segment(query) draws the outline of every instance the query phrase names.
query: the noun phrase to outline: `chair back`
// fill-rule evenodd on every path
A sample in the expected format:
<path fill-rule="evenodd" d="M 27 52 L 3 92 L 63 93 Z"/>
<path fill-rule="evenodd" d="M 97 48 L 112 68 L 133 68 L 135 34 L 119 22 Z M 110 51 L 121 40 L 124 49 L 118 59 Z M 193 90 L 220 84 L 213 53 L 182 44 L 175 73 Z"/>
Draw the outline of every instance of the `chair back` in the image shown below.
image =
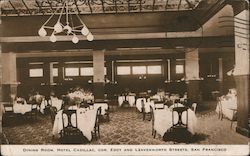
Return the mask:
<path fill-rule="evenodd" d="M 141 107 L 142 113 L 145 112 L 145 108 L 144 97 L 141 101 Z"/>
<path fill-rule="evenodd" d="M 62 110 L 62 118 L 63 128 L 60 134 L 60 138 L 59 141 L 63 144 L 81 144 L 89 142 L 87 138 L 85 137 L 80 129 L 78 129 L 77 124 L 77 111 L 75 110 Z M 75 114 L 75 120 L 76 126 L 73 126 L 72 121 L 72 115 Z M 68 123 L 69 124 L 65 125 L 63 116 L 66 115 L 67 117 Z"/>
<path fill-rule="evenodd" d="M 5 113 L 13 113 L 14 112 L 13 105 L 9 103 L 3 103 Z"/>
<path fill-rule="evenodd" d="M 174 107 L 172 111 L 172 127 L 175 128 L 187 128 L 188 126 L 188 107 Z M 178 121 L 175 125 L 174 120 L 174 112 L 177 112 L 178 116 Z M 185 112 L 186 110 L 186 123 L 183 123 L 182 118 L 182 113 Z"/>
<path fill-rule="evenodd" d="M 193 103 L 192 105 L 192 109 L 194 112 L 195 113 L 196 113 L 197 103 Z"/>
<path fill-rule="evenodd" d="M 164 109 L 164 102 L 162 101 L 155 101 L 154 104 L 154 108 L 157 109 Z"/>
<path fill-rule="evenodd" d="M 100 106 L 97 110 L 96 119 L 95 124 L 97 125 L 99 123 L 101 116 L 101 108 Z"/>
<path fill-rule="evenodd" d="M 38 104 L 33 103 L 32 105 L 31 103 L 31 107 L 32 111 L 33 111 L 37 110 Z"/>
<path fill-rule="evenodd" d="M 52 125 L 54 123 L 55 117 L 57 113 L 57 108 L 53 106 L 51 106 L 50 109 L 50 114 Z"/>
<path fill-rule="evenodd" d="M 89 108 L 90 106 L 90 104 L 86 102 L 82 102 L 81 104 L 80 102 L 80 108 Z"/>
<path fill-rule="evenodd" d="M 63 129 L 68 128 L 77 128 L 77 115 L 76 110 L 63 110 L 62 113 L 62 117 Z M 75 120 L 76 126 L 73 126 L 72 121 L 71 119 L 73 114 L 75 114 Z M 66 126 L 64 120 L 64 115 L 68 116 L 67 117 L 68 124 Z"/>

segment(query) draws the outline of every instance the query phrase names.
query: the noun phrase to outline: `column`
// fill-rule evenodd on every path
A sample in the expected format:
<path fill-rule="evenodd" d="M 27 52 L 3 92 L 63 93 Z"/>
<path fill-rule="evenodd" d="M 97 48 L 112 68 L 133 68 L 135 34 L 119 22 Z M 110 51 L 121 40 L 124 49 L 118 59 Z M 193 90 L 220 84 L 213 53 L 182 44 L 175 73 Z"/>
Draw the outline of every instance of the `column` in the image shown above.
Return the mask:
<path fill-rule="evenodd" d="M 53 63 L 49 62 L 44 62 L 44 67 L 45 73 L 44 71 L 45 83 L 47 85 L 52 85 L 53 83 Z"/>
<path fill-rule="evenodd" d="M 57 85 L 55 89 L 56 94 L 59 95 L 65 94 L 65 93 L 67 89 L 68 88 L 63 87 L 64 79 L 64 62 L 60 60 L 58 63 L 58 80 Z"/>
<path fill-rule="evenodd" d="M 187 83 L 187 90 L 188 98 L 189 98 L 191 102 L 200 102 L 200 98 L 199 81 L 199 56 L 198 49 L 197 49 L 190 51 L 186 51 L 185 54 L 185 76 Z"/>
<path fill-rule="evenodd" d="M 49 62 L 44 62 L 44 77 L 45 81 L 44 79 L 45 83 L 44 81 L 45 85 L 44 87 L 43 94 L 47 97 L 49 97 L 50 93 L 50 92 L 52 88 L 51 88 L 53 84 L 53 63 Z"/>
<path fill-rule="evenodd" d="M 11 95 L 17 95 L 17 88 L 18 82 L 17 84 L 16 62 L 16 54 L 14 53 L 2 53 L 2 89 L 2 101 L 6 101 L 4 102 L 10 101 L 11 97 Z"/>
<path fill-rule="evenodd" d="M 249 81 L 250 77 L 249 76 L 249 67 L 250 63 L 249 54 L 249 10 L 245 9 L 244 10 L 237 14 L 235 14 L 234 24 L 235 26 L 235 68 L 233 74 L 236 82 L 237 96 L 237 124 L 236 131 L 241 134 L 249 137 L 249 125 L 248 127 L 249 121 L 249 111 L 250 113 L 249 101 L 250 97 L 249 92 L 250 88 Z M 239 10 L 235 8 L 234 8 L 235 13 Z M 238 21 L 240 20 L 241 22 Z"/>
<path fill-rule="evenodd" d="M 93 91 L 95 100 L 98 99 L 104 99 L 104 88 L 105 84 L 104 67 L 104 52 L 105 50 L 101 51 L 97 51 L 93 52 L 93 67 L 94 71 L 93 86 Z"/>
<path fill-rule="evenodd" d="M 2 74 L 3 76 L 2 67 L 2 45 L 0 42 L 0 135 L 2 135 L 2 115 L 3 111 L 2 108 L 3 110 L 2 99 L 2 84 L 1 86 L 2 82 Z M 1 23 L 1 16 L 0 18 L 0 25 Z"/>
<path fill-rule="evenodd" d="M 219 79 L 218 77 L 219 81 L 219 89 L 221 96 L 223 93 L 223 62 L 222 58 L 219 58 L 218 62 L 219 60 Z"/>

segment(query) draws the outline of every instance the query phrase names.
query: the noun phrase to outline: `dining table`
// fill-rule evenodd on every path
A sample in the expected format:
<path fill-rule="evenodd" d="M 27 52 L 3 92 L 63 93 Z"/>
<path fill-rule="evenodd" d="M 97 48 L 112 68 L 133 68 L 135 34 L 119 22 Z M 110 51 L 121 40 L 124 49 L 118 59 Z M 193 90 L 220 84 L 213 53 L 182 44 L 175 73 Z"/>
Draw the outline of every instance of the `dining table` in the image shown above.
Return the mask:
<path fill-rule="evenodd" d="M 60 110 L 62 108 L 63 100 L 61 99 L 55 98 L 51 98 L 48 102 L 48 104 L 52 106 L 57 108 L 57 110 Z"/>
<path fill-rule="evenodd" d="M 138 98 L 136 101 L 136 107 L 140 113 L 141 111 L 142 113 L 142 105 L 143 107 L 142 102 L 144 103 L 144 109 L 145 113 L 149 113 L 150 111 L 150 105 L 153 109 L 154 107 L 154 102 L 146 99 L 147 98 Z"/>
<path fill-rule="evenodd" d="M 181 104 L 173 106 L 175 105 L 173 105 L 169 107 L 165 107 L 164 109 L 155 109 L 153 110 L 154 116 L 154 130 L 163 137 L 166 131 L 167 132 L 173 125 L 174 124 L 178 123 L 178 113 L 176 112 L 172 112 L 174 107 L 185 107 Z M 188 131 L 194 134 L 197 127 L 197 118 L 195 114 L 195 112 L 190 109 L 188 109 L 184 113 L 183 111 L 181 118 L 183 123 L 188 125 Z M 188 111 L 188 116 L 188 120 L 186 120 L 187 116 L 186 112 Z M 174 116 L 174 120 L 173 118 Z"/>
<path fill-rule="evenodd" d="M 78 115 L 73 114 L 71 117 L 71 122 L 73 126 L 77 126 L 79 130 L 81 131 L 86 138 L 90 141 L 92 140 L 92 132 L 94 128 L 97 114 L 97 109 L 95 108 L 92 109 L 88 108 L 82 108 L 72 107 L 68 109 L 76 109 L 76 114 Z M 55 118 L 53 126 L 52 135 L 58 138 L 59 138 L 61 130 L 63 129 L 63 123 L 64 121 L 64 125 L 68 125 L 68 120 L 66 115 L 62 116 L 63 110 L 59 110 L 56 115 Z M 76 124 L 76 115 L 77 117 L 77 125 Z"/>
<path fill-rule="evenodd" d="M 236 97 L 234 98 L 225 99 L 227 98 L 221 98 L 218 102 L 216 108 L 216 112 L 219 113 L 223 113 L 221 114 L 231 120 L 233 119 L 234 115 L 237 110 L 237 99 Z"/>
<path fill-rule="evenodd" d="M 135 96 L 133 95 L 120 95 L 122 96 L 118 96 L 118 103 L 120 107 L 123 103 L 123 102 L 127 101 L 129 103 L 130 107 L 133 107 L 135 103 Z"/>

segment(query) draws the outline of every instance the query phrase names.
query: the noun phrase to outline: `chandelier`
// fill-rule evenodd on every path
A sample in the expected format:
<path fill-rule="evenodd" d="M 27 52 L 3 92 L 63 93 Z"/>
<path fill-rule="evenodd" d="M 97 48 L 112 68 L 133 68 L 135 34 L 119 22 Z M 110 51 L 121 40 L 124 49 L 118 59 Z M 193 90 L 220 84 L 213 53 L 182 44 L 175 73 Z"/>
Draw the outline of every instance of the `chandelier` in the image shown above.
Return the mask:
<path fill-rule="evenodd" d="M 46 29 L 49 30 L 53 31 L 52 32 L 49 38 L 51 42 L 55 42 L 58 40 L 57 39 L 56 35 L 59 34 L 64 33 L 68 36 L 71 35 L 72 37 L 72 42 L 76 44 L 77 43 L 79 42 L 79 37 L 78 39 L 77 34 L 81 34 L 85 36 L 88 41 L 93 41 L 94 39 L 94 37 L 87 27 L 76 12 L 73 13 L 75 14 L 69 14 L 69 4 L 68 0 L 67 0 L 63 3 L 62 7 L 57 8 L 57 9 L 48 19 L 41 27 L 38 32 L 39 36 L 44 37 L 48 34 L 47 33 Z M 56 22 L 53 26 L 50 26 L 48 25 L 57 12 L 60 12 L 59 16 Z M 77 19 L 78 25 L 76 26 L 74 26 L 73 17 L 73 15 L 75 15 Z M 65 18 L 63 18 L 63 16 L 65 13 Z M 76 25 L 76 20 L 75 23 Z"/>

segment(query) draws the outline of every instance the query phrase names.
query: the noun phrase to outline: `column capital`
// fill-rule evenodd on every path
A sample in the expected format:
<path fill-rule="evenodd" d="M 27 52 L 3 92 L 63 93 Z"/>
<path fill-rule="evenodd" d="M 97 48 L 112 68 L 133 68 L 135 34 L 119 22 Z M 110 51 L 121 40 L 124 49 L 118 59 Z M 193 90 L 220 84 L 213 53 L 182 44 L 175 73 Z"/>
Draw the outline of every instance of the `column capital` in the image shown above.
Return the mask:
<path fill-rule="evenodd" d="M 229 3 L 232 7 L 234 12 L 234 15 L 236 15 L 243 11 L 244 10 L 248 10 L 249 8 L 249 4 L 248 0 L 228 0 L 228 5 Z"/>

